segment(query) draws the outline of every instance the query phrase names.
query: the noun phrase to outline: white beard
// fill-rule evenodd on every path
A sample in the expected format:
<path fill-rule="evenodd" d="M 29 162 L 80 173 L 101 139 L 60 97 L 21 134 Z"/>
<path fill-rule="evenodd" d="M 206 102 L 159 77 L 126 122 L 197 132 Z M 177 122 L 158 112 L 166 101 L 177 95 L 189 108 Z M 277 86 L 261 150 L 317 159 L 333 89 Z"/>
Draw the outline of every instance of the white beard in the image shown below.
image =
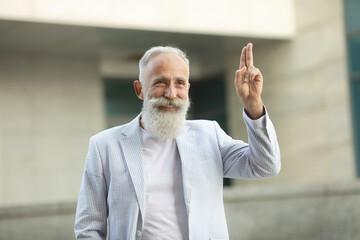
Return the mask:
<path fill-rule="evenodd" d="M 142 115 L 142 119 L 141 119 L 143 126 L 145 129 L 161 139 L 170 139 L 175 138 L 181 134 L 184 130 L 186 121 L 186 117 L 188 109 L 190 105 L 189 99 L 183 100 L 178 98 L 173 100 L 168 99 L 164 97 L 154 98 L 149 99 L 146 95 L 143 102 Z M 160 109 L 160 107 L 177 107 L 176 111 L 165 111 Z"/>

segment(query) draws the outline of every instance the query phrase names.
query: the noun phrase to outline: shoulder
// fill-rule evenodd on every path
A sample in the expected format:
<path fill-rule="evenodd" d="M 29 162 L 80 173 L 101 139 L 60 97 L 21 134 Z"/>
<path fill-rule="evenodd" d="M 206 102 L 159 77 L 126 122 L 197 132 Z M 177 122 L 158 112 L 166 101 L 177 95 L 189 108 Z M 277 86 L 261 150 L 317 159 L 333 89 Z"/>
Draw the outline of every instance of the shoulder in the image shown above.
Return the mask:
<path fill-rule="evenodd" d="M 206 120 L 187 120 L 186 122 L 188 127 L 189 127 L 193 130 L 199 131 L 203 131 L 207 132 L 215 130 L 215 127 L 219 125 L 217 123 L 216 121 Z"/>
<path fill-rule="evenodd" d="M 186 120 L 186 124 L 190 126 L 197 126 L 208 125 L 212 125 L 214 121 L 212 120 L 205 120 L 202 119 L 198 120 Z"/>
<path fill-rule="evenodd" d="M 95 143 L 100 144 L 109 143 L 110 142 L 119 140 L 123 135 L 123 133 L 126 128 L 130 123 L 127 123 L 122 125 L 113 127 L 102 131 L 96 134 L 91 137 L 91 140 L 97 142 Z"/>
<path fill-rule="evenodd" d="M 106 143 L 119 140 L 126 135 L 133 135 L 138 133 L 139 131 L 139 118 L 140 114 L 138 116 L 131 121 L 131 122 L 118 126 L 110 128 L 98 133 L 90 138 L 98 143 Z"/>
<path fill-rule="evenodd" d="M 93 139 L 98 139 L 96 140 L 107 138 L 114 135 L 119 135 L 117 134 L 121 133 L 121 129 L 127 124 L 124 125 L 116 126 L 102 131 L 92 136 Z"/>

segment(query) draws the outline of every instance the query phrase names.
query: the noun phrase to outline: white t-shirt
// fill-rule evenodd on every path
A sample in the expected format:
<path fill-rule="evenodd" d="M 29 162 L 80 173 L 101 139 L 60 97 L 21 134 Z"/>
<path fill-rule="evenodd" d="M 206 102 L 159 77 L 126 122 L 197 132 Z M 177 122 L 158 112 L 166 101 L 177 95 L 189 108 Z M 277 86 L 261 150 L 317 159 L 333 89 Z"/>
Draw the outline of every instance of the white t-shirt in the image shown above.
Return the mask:
<path fill-rule="evenodd" d="M 143 148 L 143 157 L 146 191 L 145 217 L 142 238 L 144 240 L 186 240 L 188 237 L 188 225 L 185 202 L 184 203 L 183 185 L 180 156 L 174 139 L 162 140 L 145 130 L 141 128 Z"/>

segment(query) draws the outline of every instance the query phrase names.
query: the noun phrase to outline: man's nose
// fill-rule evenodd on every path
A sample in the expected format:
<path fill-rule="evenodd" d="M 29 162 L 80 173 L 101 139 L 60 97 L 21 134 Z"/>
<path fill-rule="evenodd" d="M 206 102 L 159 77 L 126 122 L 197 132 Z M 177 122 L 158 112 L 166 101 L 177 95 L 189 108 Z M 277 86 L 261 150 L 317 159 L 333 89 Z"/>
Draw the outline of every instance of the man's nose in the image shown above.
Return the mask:
<path fill-rule="evenodd" d="M 175 99 L 176 97 L 176 89 L 174 85 L 172 84 L 171 84 L 166 88 L 165 93 L 165 97 L 169 99 Z"/>

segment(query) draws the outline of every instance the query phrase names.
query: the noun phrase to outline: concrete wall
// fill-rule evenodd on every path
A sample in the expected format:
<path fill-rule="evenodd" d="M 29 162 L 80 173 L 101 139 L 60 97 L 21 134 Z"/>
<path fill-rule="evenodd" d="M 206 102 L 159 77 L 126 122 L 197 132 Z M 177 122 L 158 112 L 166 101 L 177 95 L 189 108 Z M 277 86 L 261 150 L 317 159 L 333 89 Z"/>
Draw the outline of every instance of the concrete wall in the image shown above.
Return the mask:
<path fill-rule="evenodd" d="M 280 145 L 283 166 L 280 175 L 272 179 L 261 181 L 263 183 L 286 182 L 292 184 L 297 184 L 327 182 L 350 181 L 356 178 L 355 171 L 355 161 L 353 145 L 348 83 L 346 50 L 343 9 L 343 1 L 339 0 L 329 2 L 324 0 L 300 0 L 295 1 L 297 33 L 292 41 L 271 42 L 254 47 L 255 65 L 260 68 L 264 76 L 264 84 L 263 99 L 276 128 Z M 228 69 L 228 104 L 229 123 L 233 136 L 247 139 L 242 120 L 239 101 L 233 88 L 234 68 L 238 65 L 239 57 L 237 54 L 229 58 Z M 258 184 L 253 182 L 241 181 L 241 183 Z"/>
<path fill-rule="evenodd" d="M 26 239 L 49 240 L 68 240 L 75 239 L 73 228 L 74 224 L 76 205 L 72 202 L 70 203 L 55 203 L 49 204 L 31 205 L 19 207 L 4 207 L 0 208 L 0 240 L 22 240 Z"/>
<path fill-rule="evenodd" d="M 286 240 L 290 239 L 295 240 L 313 239 L 320 240 L 337 240 L 341 239 L 352 240 L 360 239 L 360 209 L 358 206 L 360 199 L 360 182 L 353 182 L 350 184 L 325 184 L 321 185 L 317 184 L 298 187 L 279 187 L 245 188 L 229 189 L 225 191 L 224 196 L 228 223 L 231 239 L 252 240 Z"/>
<path fill-rule="evenodd" d="M 356 240 L 360 238 L 360 209 L 358 205 L 360 198 L 360 182 L 354 182 L 350 184 L 343 185 L 335 184 L 328 184 L 297 187 L 235 188 L 226 189 L 224 193 L 225 207 L 230 236 L 234 240 L 302 240 L 306 239 L 327 240 L 337 240 L 341 239 Z M 20 207 L 0 208 L 0 240 L 17 240 L 28 239 L 67 240 L 74 239 L 73 226 L 75 214 L 75 203 L 70 202 L 58 204 L 49 204 Z"/>
<path fill-rule="evenodd" d="M 98 74 L 98 63 L 96 59 L 91 58 L 68 56 L 68 57 L 44 55 L 35 55 L 1 54 L 0 60 L 0 206 L 48 203 L 63 201 L 74 201 L 77 197 L 87 149 L 89 137 L 104 128 L 104 118 L 101 80 Z"/>

